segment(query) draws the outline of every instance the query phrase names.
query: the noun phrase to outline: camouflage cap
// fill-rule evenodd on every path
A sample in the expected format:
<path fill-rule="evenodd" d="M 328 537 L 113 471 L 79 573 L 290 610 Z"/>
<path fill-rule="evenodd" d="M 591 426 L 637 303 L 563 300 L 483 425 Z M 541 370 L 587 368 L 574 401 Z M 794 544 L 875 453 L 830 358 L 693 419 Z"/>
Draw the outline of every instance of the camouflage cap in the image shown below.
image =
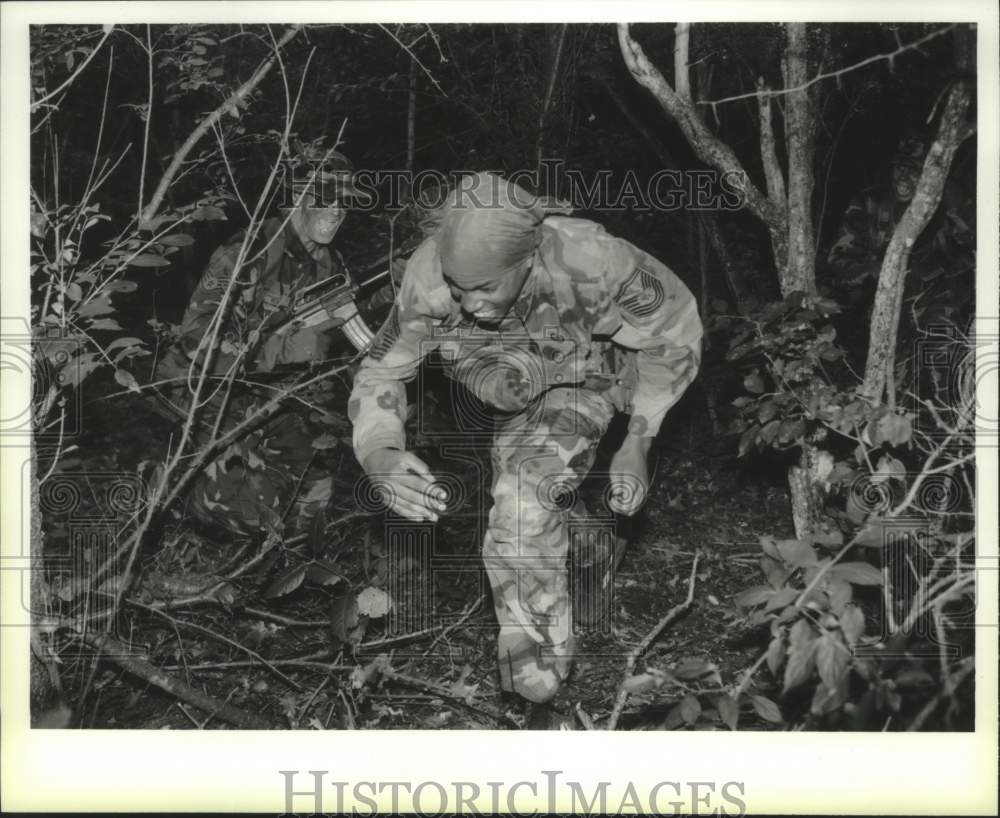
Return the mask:
<path fill-rule="evenodd" d="M 355 170 L 349 159 L 341 153 L 335 151 L 326 154 L 320 159 L 297 157 L 286 165 L 284 180 L 285 192 L 282 206 L 291 207 L 304 195 L 303 204 L 307 206 L 324 207 L 335 205 L 371 204 L 372 198 L 370 194 L 360 189 L 355 183 Z"/>
<path fill-rule="evenodd" d="M 911 133 L 904 136 L 900 141 L 892 159 L 892 164 L 896 166 L 914 168 L 920 168 L 927 153 L 929 145 L 927 140 L 923 135 Z"/>

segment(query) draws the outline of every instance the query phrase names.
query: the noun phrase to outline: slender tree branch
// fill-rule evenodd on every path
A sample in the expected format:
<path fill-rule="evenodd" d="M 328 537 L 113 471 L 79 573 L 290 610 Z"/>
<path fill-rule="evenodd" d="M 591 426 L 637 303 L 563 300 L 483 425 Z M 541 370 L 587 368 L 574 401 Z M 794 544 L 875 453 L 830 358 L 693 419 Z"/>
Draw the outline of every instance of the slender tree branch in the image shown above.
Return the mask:
<path fill-rule="evenodd" d="M 145 186 L 145 175 L 147 167 L 150 127 L 153 114 L 154 86 L 153 65 L 154 53 L 151 38 L 151 28 L 148 23 L 146 27 L 148 76 L 148 93 L 144 126 L 144 133 L 142 155 L 139 172 L 139 191 L 136 212 L 137 221 L 141 220 Z"/>
<path fill-rule="evenodd" d="M 772 122 L 772 103 L 770 94 L 762 77 L 758 79 L 757 87 L 762 92 L 758 97 L 758 102 L 761 154 L 767 189 L 768 198 L 775 203 L 784 203 L 786 199 L 784 178 L 778 161 Z"/>
<path fill-rule="evenodd" d="M 905 278 L 913 245 L 930 220 L 941 200 L 946 180 L 956 151 L 969 132 L 965 119 L 971 96 L 967 81 L 959 81 L 951 87 L 934 141 L 929 150 L 912 200 L 896 226 L 882 262 L 872 315 L 865 374 L 860 393 L 876 404 L 881 403 L 886 390 L 887 374 L 895 365 L 895 352 Z"/>
<path fill-rule="evenodd" d="M 713 100 L 700 100 L 697 104 L 714 106 L 725 103 L 758 97 L 765 93 L 772 95 L 781 95 L 793 93 L 804 90 L 826 79 L 837 78 L 876 62 L 885 60 L 889 62 L 891 68 L 895 58 L 906 52 L 913 50 L 920 51 L 919 47 L 927 42 L 950 32 L 958 24 L 952 24 L 937 30 L 911 43 L 903 45 L 891 52 L 874 55 L 858 62 L 832 72 L 820 73 L 797 86 L 789 87 L 779 91 L 756 91 Z"/>
<path fill-rule="evenodd" d="M 249 96 L 270 72 L 277 60 L 277 50 L 288 44 L 301 31 L 301 26 L 295 25 L 286 30 L 277 43 L 277 47 L 272 53 L 258 68 L 250 78 L 213 111 L 205 117 L 191 133 L 176 153 L 158 185 L 150 201 L 141 211 L 140 226 L 153 220 L 160 207 L 169 187 L 184 161 L 193 148 L 221 117 L 240 103 L 245 102 Z"/>
<path fill-rule="evenodd" d="M 114 25 L 106 27 L 104 35 L 84 61 L 71 76 L 53 91 L 31 104 L 30 112 L 35 113 L 41 106 L 61 92 L 74 82 L 96 55 L 104 43 L 115 29 Z"/>
<path fill-rule="evenodd" d="M 674 79 L 677 95 L 682 99 L 690 102 L 691 96 L 689 69 L 689 47 L 690 23 L 683 22 L 677 24 L 675 28 L 674 69 Z"/>
<path fill-rule="evenodd" d="M 740 184 L 747 208 L 773 230 L 783 226 L 784 221 L 780 208 L 754 185 L 731 148 L 712 134 L 698 114 L 692 102 L 679 96 L 649 59 L 641 46 L 631 37 L 628 23 L 619 23 L 618 27 L 619 45 L 627 67 L 636 81 L 650 92 L 668 115 L 675 120 L 700 159 L 721 171 L 732 175 L 734 183 Z"/>

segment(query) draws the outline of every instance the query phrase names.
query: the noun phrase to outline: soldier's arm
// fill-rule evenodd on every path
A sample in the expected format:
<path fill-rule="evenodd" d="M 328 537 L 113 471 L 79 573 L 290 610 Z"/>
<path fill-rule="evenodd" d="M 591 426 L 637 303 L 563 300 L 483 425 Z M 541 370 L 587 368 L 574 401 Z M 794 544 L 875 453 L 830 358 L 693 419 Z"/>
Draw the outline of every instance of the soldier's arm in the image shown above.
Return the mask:
<path fill-rule="evenodd" d="M 229 284 L 239 255 L 244 234 L 240 234 L 227 244 L 220 247 L 214 252 L 188 304 L 181 323 L 179 344 L 186 357 L 200 363 L 208 350 L 207 344 L 213 319 Z M 220 347 L 215 355 L 212 372 L 217 375 L 228 371 L 236 359 L 237 350 L 234 342 L 239 342 L 245 310 L 242 295 L 246 286 L 238 282 L 230 298 L 229 316 L 216 335 L 216 345 Z M 240 281 L 248 278 L 241 269 Z"/>
<path fill-rule="evenodd" d="M 610 301 L 609 310 L 621 325 L 611 336 L 612 342 L 636 351 L 637 381 L 632 401 L 633 411 L 629 429 L 630 435 L 650 438 L 656 435 L 666 413 L 680 398 L 697 373 L 701 355 L 702 326 L 693 295 L 680 279 L 661 262 L 623 239 L 611 239 L 607 268 Z"/>
<path fill-rule="evenodd" d="M 398 295 L 388 318 L 378 333 L 356 376 L 348 405 L 348 415 L 353 424 L 353 446 L 358 461 L 364 464 L 369 454 L 380 448 L 406 449 L 404 428 L 407 406 L 405 384 L 413 378 L 421 361 L 434 345 L 433 328 L 440 320 L 436 316 L 448 295 L 439 290 L 445 285 L 435 286 L 434 266 L 437 262 L 435 245 L 426 241 L 409 260 Z"/>

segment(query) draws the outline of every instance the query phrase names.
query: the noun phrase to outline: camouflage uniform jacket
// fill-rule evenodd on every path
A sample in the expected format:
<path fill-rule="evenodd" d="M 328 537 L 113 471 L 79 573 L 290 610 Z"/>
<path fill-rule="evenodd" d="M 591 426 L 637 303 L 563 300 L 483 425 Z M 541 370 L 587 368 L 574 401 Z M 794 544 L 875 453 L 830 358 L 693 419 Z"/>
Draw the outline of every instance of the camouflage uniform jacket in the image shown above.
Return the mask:
<path fill-rule="evenodd" d="M 891 192 L 871 188 L 856 194 L 851 198 L 827 257 L 828 264 L 852 283 L 877 274 L 892 235 L 909 203 L 896 201 Z M 958 184 L 949 179 L 946 183 L 940 204 L 931 221 L 925 229 L 915 251 L 915 261 L 922 261 L 930 255 L 936 253 L 935 263 L 950 267 L 969 263 L 969 259 L 958 258 L 974 254 L 975 200 Z"/>
<path fill-rule="evenodd" d="M 371 451 L 384 447 L 405 448 L 406 381 L 412 379 L 423 356 L 435 350 L 451 375 L 486 403 L 507 413 L 522 410 L 546 390 L 562 387 L 583 387 L 610 392 L 617 408 L 633 415 L 628 430 L 640 436 L 655 436 L 666 413 L 695 377 L 700 361 L 702 328 L 692 293 L 665 265 L 628 242 L 612 236 L 594 221 L 552 216 L 543 222 L 531 272 L 504 323 L 492 332 L 465 321 L 443 278 L 436 237 L 428 237 L 409 259 L 394 307 L 358 372 L 348 407 L 354 426 L 354 449 L 361 463 Z"/>
<path fill-rule="evenodd" d="M 338 270 L 343 263 L 326 250 L 318 262 L 306 250 L 290 222 L 281 227 L 284 219 L 276 217 L 265 220 L 247 252 L 231 298 L 231 308 L 227 322 L 217 335 L 217 350 L 210 375 L 222 377 L 232 368 L 241 347 L 251 345 L 251 353 L 241 364 L 244 370 L 265 372 L 282 365 L 325 358 L 329 338 L 322 330 L 308 329 L 281 336 L 268 334 L 265 323 L 269 317 L 288 306 L 299 289 L 326 278 Z M 181 323 L 178 342 L 167 351 L 157 368 L 157 380 L 172 379 L 163 391 L 182 410 L 186 405 L 188 371 L 196 352 L 200 363 L 206 349 L 202 345 L 236 264 L 246 233 L 242 231 L 215 251 L 189 302 Z M 255 344 L 255 331 L 263 337 Z M 201 370 L 195 367 L 194 376 Z"/>
<path fill-rule="evenodd" d="M 873 188 L 853 196 L 845 211 L 836 237 L 828 253 L 828 262 L 833 268 L 853 279 L 876 271 L 898 221 L 907 204 L 899 205 L 892 195 L 879 196 Z"/>

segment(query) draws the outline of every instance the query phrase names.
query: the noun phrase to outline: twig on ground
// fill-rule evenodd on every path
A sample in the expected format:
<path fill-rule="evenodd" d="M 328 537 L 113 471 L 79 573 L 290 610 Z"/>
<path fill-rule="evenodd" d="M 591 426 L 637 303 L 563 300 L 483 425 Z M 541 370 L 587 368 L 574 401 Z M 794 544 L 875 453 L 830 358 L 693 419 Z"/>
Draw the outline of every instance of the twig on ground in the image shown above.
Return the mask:
<path fill-rule="evenodd" d="M 128 604 L 154 613 L 166 619 L 175 625 L 199 632 L 212 639 L 241 651 L 255 659 L 262 665 L 287 684 L 296 690 L 302 692 L 302 686 L 279 670 L 271 663 L 254 650 L 211 629 L 199 624 L 176 619 L 159 610 L 133 600 L 128 600 Z"/>
<path fill-rule="evenodd" d="M 454 630 L 464 624 L 472 614 L 476 612 L 482 604 L 486 596 L 481 594 L 475 601 L 465 608 L 459 620 L 446 627 L 444 631 L 436 637 L 422 655 L 427 656 L 441 640 Z"/>
<path fill-rule="evenodd" d="M 461 697 L 454 694 L 445 686 L 419 678 L 399 673 L 387 667 L 380 668 L 380 675 L 385 679 L 438 696 L 450 703 L 460 706 L 472 712 L 486 716 L 495 721 L 516 728 L 520 728 L 518 724 L 510 717 L 496 708 L 486 704 L 471 704 Z"/>
<path fill-rule="evenodd" d="M 688 592 L 685 600 L 672 608 L 647 634 L 640 643 L 631 650 L 627 657 L 625 673 L 619 687 L 612 712 L 604 729 L 609 730 L 615 730 L 628 696 L 627 684 L 633 675 L 637 661 L 668 625 L 687 611 L 693 601 L 698 564 L 701 555 L 699 551 L 694 558 L 688 582 Z"/>
<path fill-rule="evenodd" d="M 85 642 L 99 652 L 102 658 L 118 665 L 127 671 L 149 683 L 211 715 L 242 729 L 271 729 L 272 725 L 266 720 L 254 714 L 246 712 L 224 702 L 219 701 L 175 678 L 167 675 L 145 659 L 131 653 L 128 647 L 104 633 L 92 633 L 81 636 Z"/>

